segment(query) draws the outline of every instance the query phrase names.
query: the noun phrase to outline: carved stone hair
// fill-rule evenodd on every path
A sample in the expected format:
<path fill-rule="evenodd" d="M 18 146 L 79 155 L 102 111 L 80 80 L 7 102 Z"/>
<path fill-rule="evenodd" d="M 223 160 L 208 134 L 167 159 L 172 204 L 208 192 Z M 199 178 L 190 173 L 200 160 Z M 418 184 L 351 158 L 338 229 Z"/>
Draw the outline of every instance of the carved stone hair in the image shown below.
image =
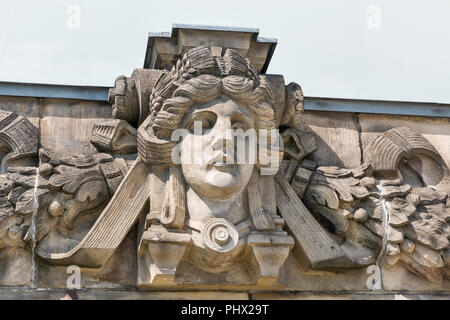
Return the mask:
<path fill-rule="evenodd" d="M 145 162 L 158 164 L 170 163 L 170 153 L 177 141 L 170 141 L 173 130 L 179 128 L 186 113 L 196 105 L 208 102 L 222 95 L 226 96 L 235 101 L 248 107 L 255 115 L 255 129 L 276 129 L 276 117 L 274 109 L 273 95 L 268 86 L 261 82 L 257 72 L 249 61 L 233 50 L 227 49 L 223 57 L 213 56 L 209 48 L 205 47 L 198 47 L 190 50 L 180 59 L 170 72 L 164 73 L 157 82 L 150 98 L 150 115 L 140 128 L 138 134 L 139 155 Z"/>

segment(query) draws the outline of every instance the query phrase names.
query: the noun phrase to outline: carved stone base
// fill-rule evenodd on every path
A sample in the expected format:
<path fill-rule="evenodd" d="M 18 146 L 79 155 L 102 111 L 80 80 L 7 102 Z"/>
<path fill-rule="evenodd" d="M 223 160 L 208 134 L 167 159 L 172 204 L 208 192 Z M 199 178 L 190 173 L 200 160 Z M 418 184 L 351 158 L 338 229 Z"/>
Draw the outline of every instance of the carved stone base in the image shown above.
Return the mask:
<path fill-rule="evenodd" d="M 145 231 L 142 236 L 139 248 L 138 259 L 138 287 L 145 287 L 149 285 L 155 286 L 165 286 L 173 284 L 177 267 L 184 254 L 187 247 L 190 242 L 190 238 L 189 234 L 171 232 L 160 226 L 152 226 L 149 230 Z"/>
<path fill-rule="evenodd" d="M 285 232 L 280 232 L 271 234 L 267 233 L 256 233 L 256 232 L 249 235 L 248 239 L 249 253 L 249 262 L 251 266 L 249 269 L 253 271 L 253 275 L 257 286 L 271 286 L 275 284 L 279 277 L 279 271 L 288 256 L 290 251 L 294 245 L 294 239 Z"/>

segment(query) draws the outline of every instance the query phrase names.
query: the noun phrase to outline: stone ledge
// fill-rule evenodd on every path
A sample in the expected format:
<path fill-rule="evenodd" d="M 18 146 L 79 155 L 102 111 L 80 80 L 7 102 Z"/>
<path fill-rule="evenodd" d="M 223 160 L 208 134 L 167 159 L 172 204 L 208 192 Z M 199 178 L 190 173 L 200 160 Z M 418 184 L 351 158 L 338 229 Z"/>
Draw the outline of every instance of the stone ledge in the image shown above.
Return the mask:
<path fill-rule="evenodd" d="M 146 291 L 124 290 L 75 290 L 53 289 L 42 289 L 18 288 L 10 289 L 4 288 L 0 290 L 0 300 L 70 300 L 74 299 L 83 300 L 249 300 L 248 294 L 244 292 L 224 292 L 202 291 L 167 291 L 163 292 L 159 291 Z"/>
<path fill-rule="evenodd" d="M 450 292 L 445 292 L 439 293 L 435 292 L 431 293 L 423 292 L 418 293 L 408 292 L 409 293 L 401 292 L 344 292 L 340 293 L 324 292 L 293 292 L 273 293 L 267 292 L 269 293 L 257 293 L 251 294 L 251 299 L 254 300 L 450 300 Z"/>
<path fill-rule="evenodd" d="M 149 291 L 127 290 L 72 290 L 58 289 L 2 288 L 0 291 L 0 300 L 69 300 L 73 299 L 84 300 L 450 300 L 450 292 L 277 292 L 263 292 L 259 293 L 239 292 L 217 291 Z"/>

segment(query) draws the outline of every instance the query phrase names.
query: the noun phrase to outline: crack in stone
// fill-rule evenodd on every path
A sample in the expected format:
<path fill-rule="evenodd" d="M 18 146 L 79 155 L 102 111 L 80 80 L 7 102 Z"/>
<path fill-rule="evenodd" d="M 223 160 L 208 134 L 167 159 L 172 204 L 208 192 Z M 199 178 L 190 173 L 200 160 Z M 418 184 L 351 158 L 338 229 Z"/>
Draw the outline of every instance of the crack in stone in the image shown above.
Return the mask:
<path fill-rule="evenodd" d="M 382 249 L 376 261 L 376 265 L 380 268 L 380 273 L 381 289 L 384 290 L 383 279 L 382 269 L 381 269 L 386 252 L 388 243 L 388 230 L 390 217 L 389 212 L 386 205 L 384 194 L 379 182 L 377 180 L 377 182 L 376 186 L 379 192 L 380 196 L 380 200 L 382 208 L 383 215 L 382 218 L 383 218 L 382 222 L 383 232 Z"/>
<path fill-rule="evenodd" d="M 35 258 L 36 236 L 36 222 L 37 214 L 39 206 L 39 201 L 37 195 L 38 182 L 39 172 L 39 167 L 36 168 L 36 173 L 33 194 L 33 208 L 32 219 L 30 228 L 29 228 L 32 236 L 31 249 L 32 253 L 31 276 L 31 288 L 34 289 L 36 288 L 35 283 L 35 265 L 36 263 Z"/>

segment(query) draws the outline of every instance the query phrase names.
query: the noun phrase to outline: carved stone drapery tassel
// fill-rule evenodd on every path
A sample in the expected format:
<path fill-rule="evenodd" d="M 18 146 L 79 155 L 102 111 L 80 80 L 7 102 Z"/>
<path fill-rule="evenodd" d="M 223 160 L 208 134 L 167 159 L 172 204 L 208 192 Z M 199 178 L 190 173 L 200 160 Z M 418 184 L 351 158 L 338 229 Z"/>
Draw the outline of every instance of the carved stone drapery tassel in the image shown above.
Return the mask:
<path fill-rule="evenodd" d="M 182 178 L 182 174 L 180 170 L 179 166 L 171 166 L 169 170 L 169 178 L 166 184 L 165 193 L 165 198 L 161 214 L 161 223 L 167 227 L 178 229 L 182 229 L 184 227 L 184 223 L 186 215 L 186 197 L 185 190 Z"/>
<path fill-rule="evenodd" d="M 249 201 L 249 206 L 250 212 L 254 225 L 257 230 L 264 231 L 271 231 L 275 230 L 275 226 L 270 215 L 265 211 L 263 205 L 261 197 L 259 174 L 256 170 L 252 176 L 247 189 Z"/>

